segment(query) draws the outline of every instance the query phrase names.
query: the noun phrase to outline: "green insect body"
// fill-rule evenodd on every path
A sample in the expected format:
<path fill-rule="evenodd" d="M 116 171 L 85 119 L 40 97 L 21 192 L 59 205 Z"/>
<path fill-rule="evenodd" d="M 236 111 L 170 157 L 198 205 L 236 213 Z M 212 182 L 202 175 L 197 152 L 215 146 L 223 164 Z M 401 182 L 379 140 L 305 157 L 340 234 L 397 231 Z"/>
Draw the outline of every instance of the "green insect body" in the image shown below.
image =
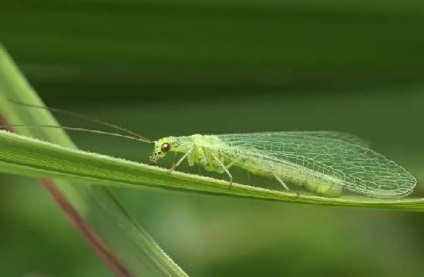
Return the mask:
<path fill-rule="evenodd" d="M 232 183 L 232 176 L 229 170 L 232 166 L 239 167 L 256 175 L 275 178 L 284 188 L 288 189 L 286 183 L 302 186 L 317 194 L 328 197 L 338 197 L 344 189 L 358 193 L 379 198 L 399 198 L 411 193 L 416 184 L 416 179 L 402 167 L 370 149 L 364 141 L 348 134 L 323 131 L 325 132 L 278 132 L 220 135 L 198 135 L 175 137 L 166 137 L 156 141 L 153 153 L 150 157 L 150 163 L 155 164 L 169 152 L 178 152 L 183 154 L 173 168 L 177 167 L 183 160 L 187 159 L 189 166 L 199 165 L 207 171 L 227 174 Z"/>
<path fill-rule="evenodd" d="M 304 186 L 308 190 L 320 195 L 330 197 L 336 197 L 341 195 L 343 190 L 342 185 L 337 183 L 337 181 L 330 177 L 324 175 L 318 177 L 316 173 L 306 174 L 308 173 L 300 173 L 296 168 L 275 163 L 270 164 L 270 168 L 273 168 L 273 172 L 268 169 L 262 169 L 261 164 L 254 161 L 246 161 L 245 163 L 236 165 L 258 176 L 271 177 L 279 178 L 278 181 L 283 184 L 285 188 L 284 183 L 294 184 L 300 186 L 300 187 Z"/>
<path fill-rule="evenodd" d="M 229 168 L 231 162 L 224 156 L 220 155 L 219 151 L 213 150 L 221 147 L 225 149 L 226 145 L 217 136 L 207 135 L 205 136 L 196 134 L 195 135 L 182 137 L 166 137 L 156 141 L 154 151 L 150 158 L 150 162 L 154 164 L 160 159 L 164 157 L 169 152 L 179 152 L 184 154 L 187 159 L 190 166 L 193 166 L 197 164 L 203 167 L 206 171 L 213 172 L 224 173 L 226 172 L 225 168 Z"/>

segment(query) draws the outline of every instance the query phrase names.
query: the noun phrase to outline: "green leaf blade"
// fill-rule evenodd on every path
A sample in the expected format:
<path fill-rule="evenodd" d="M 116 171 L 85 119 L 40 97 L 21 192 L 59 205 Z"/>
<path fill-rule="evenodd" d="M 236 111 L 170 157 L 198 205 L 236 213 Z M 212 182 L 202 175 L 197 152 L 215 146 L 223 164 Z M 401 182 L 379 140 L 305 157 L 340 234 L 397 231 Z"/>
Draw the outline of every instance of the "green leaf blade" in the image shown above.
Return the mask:
<path fill-rule="evenodd" d="M 144 229 L 129 216 L 107 187 L 91 186 L 87 182 L 93 178 L 61 178 L 61 180 L 54 179 L 55 196 L 62 197 L 61 201 L 69 204 L 75 210 L 75 214 L 71 215 L 65 211 L 68 217 L 75 224 L 76 216 L 80 216 L 84 221 L 76 226 L 93 247 L 110 270 L 117 276 L 187 276 L 185 272 L 169 258 Z M 56 120 L 47 110 L 39 109 L 30 109 L 16 106 L 7 99 L 11 99 L 39 106 L 44 106 L 41 100 L 16 67 L 4 48 L 0 46 L 0 107 L 3 124 L 19 124 L 34 125 L 43 124 L 58 125 Z M 63 160 L 57 159 L 57 149 L 51 149 L 50 161 L 43 160 L 42 156 L 46 153 L 45 145 L 29 145 L 17 140 L 17 136 L 10 137 L 11 133 L 1 132 L 10 139 L 3 140 L 3 150 L 14 148 L 19 151 L 14 153 L 2 151 L 5 159 L 0 162 L 2 172 L 38 177 L 55 177 L 62 176 L 66 173 L 61 167 L 68 165 Z M 45 128 L 31 129 L 20 128 L 15 130 L 21 134 L 68 147 L 69 150 L 76 147 L 62 129 L 49 129 Z M 55 173 L 51 169 L 51 161 L 58 163 Z M 88 228 L 92 231 L 88 236 L 84 230 Z M 20 159 L 26 156 L 27 161 Z M 81 176 L 81 172 L 76 174 Z"/>
<path fill-rule="evenodd" d="M 0 132 L 0 161 L 8 171 L 12 168 L 21 174 L 31 176 L 52 176 L 56 178 L 85 181 L 89 180 L 98 185 L 135 189 L 156 188 L 198 192 L 249 198 L 297 203 L 357 207 L 380 208 L 398 210 L 424 211 L 424 198 L 408 198 L 392 200 L 385 200 L 366 197 L 353 197 L 331 198 L 309 195 L 299 195 L 295 193 L 272 190 L 234 183 L 230 187 L 228 181 L 174 171 L 170 174 L 169 170 L 99 154 L 67 148 L 6 132 Z"/>

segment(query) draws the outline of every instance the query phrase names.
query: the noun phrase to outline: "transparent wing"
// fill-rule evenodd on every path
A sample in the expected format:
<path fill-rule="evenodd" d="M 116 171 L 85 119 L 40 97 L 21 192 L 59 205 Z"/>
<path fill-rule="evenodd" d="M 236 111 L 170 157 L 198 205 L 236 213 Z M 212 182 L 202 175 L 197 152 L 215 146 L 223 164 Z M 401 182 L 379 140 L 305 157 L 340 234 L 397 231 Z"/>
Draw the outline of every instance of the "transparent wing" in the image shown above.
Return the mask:
<path fill-rule="evenodd" d="M 296 132 L 273 132 L 270 134 L 285 134 L 286 136 L 307 137 L 327 138 L 328 139 L 337 139 L 342 140 L 349 143 L 354 144 L 367 148 L 369 148 L 369 142 L 357 136 L 348 133 L 333 131 L 300 131 Z"/>
<path fill-rule="evenodd" d="M 271 163 L 278 163 L 282 165 L 295 166 L 300 172 L 313 171 L 341 180 L 344 188 L 354 192 L 380 198 L 397 198 L 410 194 L 416 184 L 416 179 L 401 166 L 368 148 L 363 140 L 347 134 L 335 132 L 271 132 L 265 133 L 218 135 L 221 140 L 229 146 L 219 150 L 236 162 L 242 163 L 249 159 L 260 161 L 256 166 L 260 167 L 262 163 L 264 168 Z"/>

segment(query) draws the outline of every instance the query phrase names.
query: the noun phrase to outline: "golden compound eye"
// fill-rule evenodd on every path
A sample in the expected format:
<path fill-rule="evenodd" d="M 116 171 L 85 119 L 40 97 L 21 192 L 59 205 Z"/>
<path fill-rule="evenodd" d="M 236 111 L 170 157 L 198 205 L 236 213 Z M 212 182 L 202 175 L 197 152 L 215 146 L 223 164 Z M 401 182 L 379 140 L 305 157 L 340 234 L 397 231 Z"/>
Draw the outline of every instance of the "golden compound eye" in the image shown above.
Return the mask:
<path fill-rule="evenodd" d="M 169 143 L 165 143 L 161 144 L 161 151 L 165 153 L 169 151 L 171 146 L 170 145 Z"/>

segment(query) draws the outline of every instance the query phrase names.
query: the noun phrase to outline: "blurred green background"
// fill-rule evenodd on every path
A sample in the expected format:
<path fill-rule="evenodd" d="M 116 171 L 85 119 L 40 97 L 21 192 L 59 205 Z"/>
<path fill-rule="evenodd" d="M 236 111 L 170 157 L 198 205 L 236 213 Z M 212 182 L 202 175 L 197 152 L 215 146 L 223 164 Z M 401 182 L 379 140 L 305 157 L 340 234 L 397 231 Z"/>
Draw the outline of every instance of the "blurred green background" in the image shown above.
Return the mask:
<path fill-rule="evenodd" d="M 243 1 L 138 1 L 134 0 L 48 1 L 6 1 L 0 3 L 0 39 L 31 83 L 48 105 L 86 114 L 127 127 L 151 138 L 183 134 L 299 130 L 336 130 L 350 132 L 369 140 L 373 148 L 403 165 L 422 182 L 424 178 L 423 116 L 424 92 L 424 2 L 416 0 L 298 1 L 255 0 Z M 424 274 L 424 216 L 420 214 L 361 209 L 320 207 L 157 190 L 126 191 L 115 190 L 120 200 L 178 264 L 192 276 L 328 276 L 333 275 L 356 276 L 418 276 Z M 110 276 L 108 272 L 40 186 L 32 179 L 1 174 L 0 197 L 0 276 Z M 146 162 L 150 149 L 147 145 L 86 134 L 71 134 L 81 149 Z M 62 125 L 100 128 L 68 117 L 60 117 Z M 414 196 L 423 196 L 419 184 Z M 238 173 L 239 180 L 246 179 L 242 171 Z"/>

